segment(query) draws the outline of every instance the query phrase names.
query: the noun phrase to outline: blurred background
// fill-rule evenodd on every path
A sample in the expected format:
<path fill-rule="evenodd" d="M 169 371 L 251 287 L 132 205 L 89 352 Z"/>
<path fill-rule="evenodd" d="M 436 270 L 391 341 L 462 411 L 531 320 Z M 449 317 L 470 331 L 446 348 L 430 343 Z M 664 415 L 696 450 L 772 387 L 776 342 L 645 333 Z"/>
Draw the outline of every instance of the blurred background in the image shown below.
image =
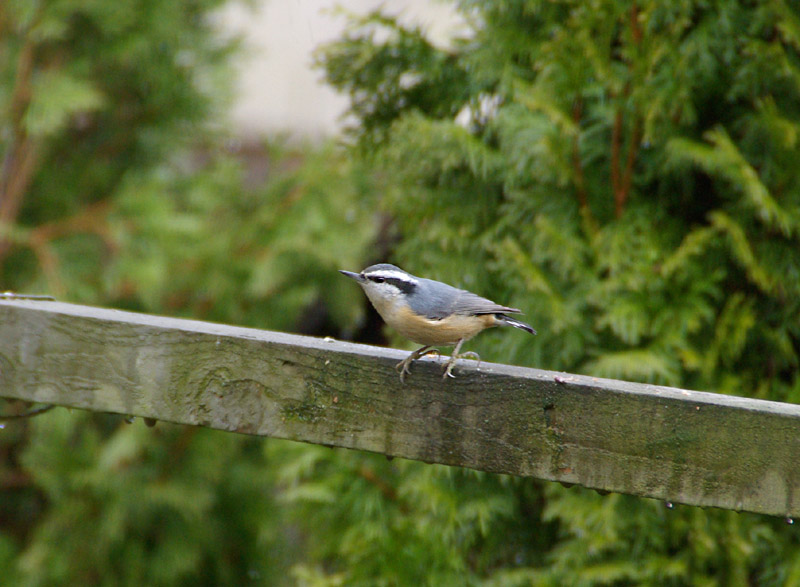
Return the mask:
<path fill-rule="evenodd" d="M 358 290 L 336 272 L 384 260 L 521 308 L 539 336 L 490 331 L 469 345 L 486 360 L 797 403 L 800 399 L 800 10 L 792 1 L 670 0 L 378 2 L 173 0 L 8 0 L 0 4 L 0 290 L 52 294 L 58 300 L 398 346 L 409 345 L 383 329 Z M 116 416 L 57 409 L 28 420 L 0 423 L 0 576 L 5 584 L 417 585 L 800 585 L 800 535 L 796 524 L 769 517 L 664 504 L 660 502 L 367 454 L 159 423 L 154 429 Z M 3 401 L 4 414 L 26 409 Z"/>

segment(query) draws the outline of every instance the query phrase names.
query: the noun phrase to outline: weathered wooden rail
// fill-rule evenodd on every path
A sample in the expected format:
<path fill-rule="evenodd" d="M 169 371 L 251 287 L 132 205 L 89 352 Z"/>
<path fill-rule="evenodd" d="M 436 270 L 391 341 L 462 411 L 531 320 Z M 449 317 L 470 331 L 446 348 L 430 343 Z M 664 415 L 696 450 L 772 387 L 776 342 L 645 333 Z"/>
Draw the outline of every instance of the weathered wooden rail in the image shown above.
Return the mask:
<path fill-rule="evenodd" d="M 800 516 L 800 406 L 494 364 L 465 362 L 457 369 L 458 379 L 442 380 L 435 358 L 415 363 L 412 374 L 402 385 L 393 367 L 407 353 L 396 350 L 195 321 L 175 319 L 54 302 L 0 300 L 0 396 L 287 439 L 377 452 L 387 455 L 562 482 L 688 504 L 788 516 Z"/>

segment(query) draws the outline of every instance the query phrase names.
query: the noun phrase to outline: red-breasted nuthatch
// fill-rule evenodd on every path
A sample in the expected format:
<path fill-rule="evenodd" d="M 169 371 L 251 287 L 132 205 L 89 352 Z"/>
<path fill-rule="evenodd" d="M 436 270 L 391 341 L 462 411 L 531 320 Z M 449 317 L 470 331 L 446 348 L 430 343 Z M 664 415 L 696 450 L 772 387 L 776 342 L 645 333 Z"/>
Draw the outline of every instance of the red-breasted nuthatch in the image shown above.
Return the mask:
<path fill-rule="evenodd" d="M 414 276 L 391 264 L 375 264 L 358 273 L 340 270 L 342 274 L 357 281 L 383 320 L 406 338 L 423 345 L 396 366 L 402 382 L 413 361 L 428 354 L 438 354 L 438 350 L 428 350 L 432 347 L 456 345 L 454 351 L 446 365 L 443 377 L 454 377 L 452 370 L 457 359 L 469 355 L 479 358 L 476 353 L 459 354 L 462 344 L 486 328 L 503 325 L 507 325 L 537 334 L 531 326 L 506 314 L 521 313 L 519 309 L 503 306 L 465 290 L 458 289 L 444 283 Z"/>

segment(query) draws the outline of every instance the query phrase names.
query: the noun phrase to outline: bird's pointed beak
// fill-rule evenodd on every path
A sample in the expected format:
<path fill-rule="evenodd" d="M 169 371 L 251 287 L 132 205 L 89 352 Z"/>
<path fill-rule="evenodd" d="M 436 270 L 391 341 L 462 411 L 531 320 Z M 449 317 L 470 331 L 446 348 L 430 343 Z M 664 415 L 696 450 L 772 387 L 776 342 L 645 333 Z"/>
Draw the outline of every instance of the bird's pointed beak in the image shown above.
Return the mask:
<path fill-rule="evenodd" d="M 356 273 L 344 270 L 339 270 L 340 273 L 355 280 L 360 283 L 364 281 L 364 278 L 358 273 Z"/>

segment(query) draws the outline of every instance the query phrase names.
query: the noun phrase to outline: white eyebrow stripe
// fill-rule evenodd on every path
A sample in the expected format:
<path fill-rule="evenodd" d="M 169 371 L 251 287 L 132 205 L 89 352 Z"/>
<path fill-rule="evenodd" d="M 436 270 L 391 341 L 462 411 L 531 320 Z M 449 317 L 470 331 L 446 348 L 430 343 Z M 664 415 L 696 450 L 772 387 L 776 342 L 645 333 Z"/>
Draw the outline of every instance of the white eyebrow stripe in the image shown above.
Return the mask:
<path fill-rule="evenodd" d="M 387 279 L 397 279 L 401 281 L 417 285 L 419 281 L 408 274 L 396 271 L 388 270 L 377 270 L 365 274 L 366 277 L 383 277 Z"/>

